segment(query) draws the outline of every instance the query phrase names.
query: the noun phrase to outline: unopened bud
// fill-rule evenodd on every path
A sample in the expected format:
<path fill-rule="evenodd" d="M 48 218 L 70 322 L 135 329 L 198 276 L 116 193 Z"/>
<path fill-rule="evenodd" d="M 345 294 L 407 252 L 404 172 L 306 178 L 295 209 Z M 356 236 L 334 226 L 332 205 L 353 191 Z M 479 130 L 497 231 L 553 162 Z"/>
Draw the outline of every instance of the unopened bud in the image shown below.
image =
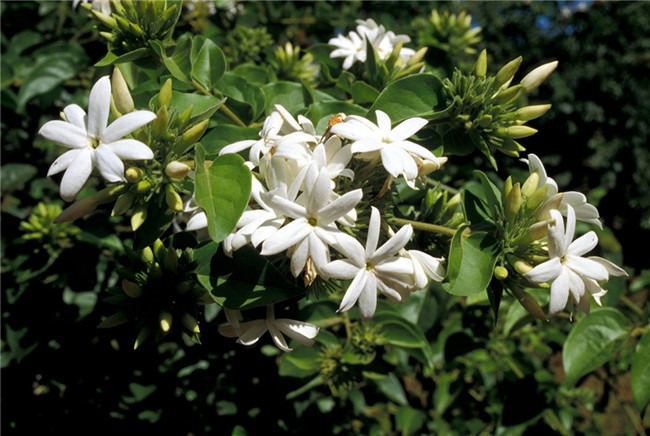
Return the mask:
<path fill-rule="evenodd" d="M 505 207 L 505 211 L 506 217 L 509 222 L 512 222 L 520 208 L 522 203 L 521 196 L 520 183 L 515 183 L 512 188 L 506 199 Z"/>
<path fill-rule="evenodd" d="M 497 135 L 514 139 L 518 139 L 523 138 L 534 135 L 539 130 L 526 126 L 520 125 L 513 125 L 513 126 L 498 128 L 496 131 Z"/>
<path fill-rule="evenodd" d="M 545 201 L 542 205 L 540 209 L 537 213 L 537 220 L 546 220 L 551 218 L 550 214 L 550 210 L 558 209 L 563 197 L 563 193 L 557 193 Z"/>
<path fill-rule="evenodd" d="M 171 161 L 165 168 L 165 172 L 168 177 L 175 179 L 181 179 L 188 175 L 191 169 L 187 164 L 181 162 L 175 161 Z"/>
<path fill-rule="evenodd" d="M 445 205 L 445 208 L 441 216 L 441 222 L 444 223 L 448 222 L 454 215 L 457 211 L 458 207 L 461 203 L 462 197 L 460 193 L 457 193 L 448 200 Z"/>
<path fill-rule="evenodd" d="M 513 294 L 517 297 L 518 301 L 527 312 L 536 318 L 543 321 L 549 321 L 546 315 L 540 306 L 536 299 L 526 292 L 521 289 L 517 287 L 513 287 L 512 290 Z"/>
<path fill-rule="evenodd" d="M 194 317 L 188 313 L 185 313 L 182 318 L 182 323 L 185 328 L 190 331 L 196 334 L 200 333 L 199 325 Z"/>
<path fill-rule="evenodd" d="M 510 87 L 502 90 L 496 93 L 492 98 L 495 104 L 503 104 L 511 102 L 518 98 L 523 92 L 523 88 L 520 84 L 512 87 Z"/>
<path fill-rule="evenodd" d="M 93 9 L 91 12 L 95 17 L 107 26 L 113 29 L 117 28 L 117 26 L 116 19 L 111 16 L 106 15 L 98 11 Z"/>
<path fill-rule="evenodd" d="M 156 239 L 156 241 L 154 241 L 153 247 L 153 251 L 156 258 L 159 262 L 165 260 L 167 255 L 167 250 L 166 248 L 160 239 Z"/>
<path fill-rule="evenodd" d="M 169 249 L 168 249 L 166 258 L 165 262 L 165 266 L 168 271 L 175 271 L 177 268 L 178 263 L 178 259 L 179 259 L 175 249 L 171 248 Z"/>
<path fill-rule="evenodd" d="M 550 75 L 556 68 L 558 64 L 558 61 L 552 61 L 554 62 L 547 63 L 536 68 L 528 74 L 521 80 L 520 85 L 524 86 L 524 91 L 528 94 L 540 86 Z"/>
<path fill-rule="evenodd" d="M 129 167 L 125 172 L 125 176 L 128 182 L 131 183 L 135 183 L 141 180 L 144 174 L 144 172 L 141 168 L 135 167 Z"/>
<path fill-rule="evenodd" d="M 184 129 L 189 121 L 190 118 L 193 110 L 193 105 L 189 105 L 186 109 L 182 111 L 178 117 L 176 119 L 176 127 L 179 131 Z"/>
<path fill-rule="evenodd" d="M 142 288 L 137 284 L 126 279 L 123 279 L 121 285 L 123 290 L 125 294 L 131 298 L 139 298 L 142 294 Z"/>
<path fill-rule="evenodd" d="M 487 52 L 484 48 L 480 53 L 476 63 L 474 66 L 474 74 L 479 77 L 485 77 L 487 72 Z"/>
<path fill-rule="evenodd" d="M 510 82 L 519 68 L 522 62 L 522 58 L 520 55 L 519 57 L 509 62 L 500 69 L 495 76 L 495 81 L 494 83 L 496 87 L 500 87 L 505 84 Z"/>
<path fill-rule="evenodd" d="M 154 262 L 154 263 L 150 265 L 149 274 L 152 279 L 158 280 L 162 278 L 163 273 L 161 265 L 157 262 Z"/>
<path fill-rule="evenodd" d="M 151 332 L 150 328 L 145 326 L 140 331 L 138 335 L 134 344 L 134 350 L 138 349 L 146 340 L 149 336 Z"/>
<path fill-rule="evenodd" d="M 428 47 L 424 47 L 420 49 L 407 61 L 407 66 L 412 66 L 418 64 L 420 64 L 424 58 L 425 55 L 428 50 Z"/>
<path fill-rule="evenodd" d="M 492 116 L 488 114 L 485 114 L 475 122 L 482 128 L 486 128 L 489 127 L 493 120 Z"/>
<path fill-rule="evenodd" d="M 535 210 L 543 202 L 546 197 L 549 185 L 545 184 L 534 192 L 533 194 L 528 197 L 525 205 L 527 209 L 531 210 Z"/>
<path fill-rule="evenodd" d="M 174 147 L 176 154 L 180 156 L 191 146 L 198 142 L 205 132 L 208 126 L 209 120 L 204 120 L 190 128 L 182 134 L 180 139 Z"/>
<path fill-rule="evenodd" d="M 152 248 L 148 246 L 144 248 L 143 248 L 141 252 L 140 258 L 144 263 L 148 264 L 153 262 L 154 260 L 154 256 Z"/>
<path fill-rule="evenodd" d="M 531 173 L 522 186 L 521 191 L 523 196 L 527 198 L 531 196 L 537 189 L 538 184 L 539 180 L 539 175 L 537 171 Z"/>
<path fill-rule="evenodd" d="M 514 245 L 523 245 L 531 243 L 533 241 L 539 240 L 547 236 L 548 225 L 551 220 L 548 220 L 540 222 L 534 224 L 529 227 L 526 233 L 515 239 L 512 243 Z"/>
<path fill-rule="evenodd" d="M 134 232 L 145 222 L 147 213 L 145 206 L 141 206 L 136 209 L 131 217 L 131 225 L 132 229 Z"/>
<path fill-rule="evenodd" d="M 129 321 L 129 318 L 125 312 L 121 311 L 110 316 L 100 323 L 96 328 L 109 328 L 118 326 L 123 324 Z"/>
<path fill-rule="evenodd" d="M 142 194 L 147 192 L 151 189 L 153 185 L 152 185 L 151 181 L 147 180 L 141 180 L 135 184 L 132 190 L 136 193 Z"/>
<path fill-rule="evenodd" d="M 542 116 L 551 108 L 551 104 L 545 104 L 539 105 L 528 106 L 520 108 L 515 112 L 515 116 L 517 120 L 523 121 L 527 121 L 532 120 L 538 118 Z"/>
<path fill-rule="evenodd" d="M 509 176 L 505 181 L 502 190 L 502 200 L 504 204 L 505 202 L 507 197 L 512 189 L 513 185 L 511 176 Z"/>
<path fill-rule="evenodd" d="M 176 288 L 177 292 L 181 294 L 187 293 L 191 288 L 191 284 L 189 282 L 185 281 L 178 283 L 177 287 Z"/>
<path fill-rule="evenodd" d="M 115 203 L 110 216 L 119 216 L 127 212 L 131 207 L 135 198 L 135 194 L 131 192 L 126 192 L 119 196 Z"/>
<path fill-rule="evenodd" d="M 112 92 L 116 108 L 120 113 L 125 114 L 132 112 L 134 109 L 134 103 L 126 82 L 120 70 L 116 67 L 113 72 L 111 80 Z"/>
<path fill-rule="evenodd" d="M 161 106 L 158 110 L 156 114 L 156 119 L 153 120 L 151 129 L 152 135 L 156 138 L 161 138 L 167 130 L 168 126 L 169 116 L 167 106 Z"/>
<path fill-rule="evenodd" d="M 165 333 L 166 333 L 170 330 L 172 322 L 172 316 L 170 312 L 164 310 L 160 313 L 159 318 L 159 322 L 161 330 Z"/>
<path fill-rule="evenodd" d="M 108 32 L 100 31 L 99 34 L 108 41 L 112 43 L 116 41 L 116 35 L 110 32 Z"/>
<path fill-rule="evenodd" d="M 78 200 L 64 210 L 62 212 L 54 221 L 54 223 L 60 223 L 72 221 L 89 214 L 93 212 L 97 208 L 98 204 L 95 197 L 91 195 Z"/>
<path fill-rule="evenodd" d="M 169 208 L 175 212 L 183 212 L 183 203 L 182 199 L 171 184 L 167 184 L 165 190 L 165 200 Z"/>
<path fill-rule="evenodd" d="M 519 259 L 519 260 L 515 261 L 514 266 L 515 271 L 522 275 L 526 274 L 527 273 L 533 269 L 533 267 L 529 264 L 523 260 Z"/>
<path fill-rule="evenodd" d="M 420 177 L 425 176 L 433 172 L 438 170 L 443 164 L 447 162 L 448 159 L 445 157 L 439 157 L 436 162 L 426 159 L 422 160 L 418 168 L 418 176 Z"/>
<path fill-rule="evenodd" d="M 158 95 L 156 103 L 157 107 L 160 108 L 164 106 L 169 108 L 171 104 L 172 96 L 172 81 L 170 77 L 163 85 Z"/>
<path fill-rule="evenodd" d="M 499 265 L 494 268 L 494 277 L 499 280 L 505 280 L 508 276 L 508 270 L 504 267 Z"/>
<path fill-rule="evenodd" d="M 511 138 L 507 137 L 504 137 L 501 146 L 500 151 L 506 151 L 518 153 L 527 150 L 522 145 L 515 141 Z"/>

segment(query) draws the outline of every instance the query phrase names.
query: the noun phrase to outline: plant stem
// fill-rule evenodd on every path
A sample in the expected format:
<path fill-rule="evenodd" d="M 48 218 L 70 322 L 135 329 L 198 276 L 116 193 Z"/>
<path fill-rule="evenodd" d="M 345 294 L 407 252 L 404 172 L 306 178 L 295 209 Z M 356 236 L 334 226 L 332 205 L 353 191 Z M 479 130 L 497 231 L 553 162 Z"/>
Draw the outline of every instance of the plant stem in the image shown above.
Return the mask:
<path fill-rule="evenodd" d="M 235 114 L 224 104 L 218 109 L 221 110 L 224 114 L 224 115 L 234 122 L 236 124 L 241 127 L 246 127 L 246 124 L 238 118 L 236 114 Z"/>
<path fill-rule="evenodd" d="M 438 233 L 450 236 L 454 236 L 457 230 L 451 228 L 438 225 L 414 221 L 406 219 L 392 217 L 388 221 L 395 224 L 402 225 L 411 224 L 415 228 L 421 230 Z"/>
<path fill-rule="evenodd" d="M 627 306 L 638 314 L 643 315 L 644 311 L 627 297 L 623 294 L 620 298 L 620 301 L 624 303 Z"/>

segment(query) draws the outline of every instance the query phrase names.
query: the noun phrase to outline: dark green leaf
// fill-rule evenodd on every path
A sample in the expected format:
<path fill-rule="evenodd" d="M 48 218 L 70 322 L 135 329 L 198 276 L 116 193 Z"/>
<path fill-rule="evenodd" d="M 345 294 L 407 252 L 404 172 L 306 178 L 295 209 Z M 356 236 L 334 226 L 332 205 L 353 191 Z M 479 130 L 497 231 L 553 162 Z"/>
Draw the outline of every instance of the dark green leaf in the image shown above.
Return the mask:
<path fill-rule="evenodd" d="M 191 77 L 203 86 L 207 90 L 211 90 L 219 81 L 223 76 L 226 70 L 226 59 L 221 49 L 213 42 L 209 39 L 205 39 L 195 58 L 192 59 Z"/>
<path fill-rule="evenodd" d="M 445 289 L 452 294 L 462 296 L 468 296 L 484 292 L 491 280 L 499 251 L 498 241 L 490 234 L 483 232 L 473 232 L 467 237 L 463 236 L 465 225 L 457 231 L 452 239 L 450 250 L 447 277 L 450 283 L 445 285 Z"/>
<path fill-rule="evenodd" d="M 146 205 L 146 220 L 138 229 L 135 233 L 134 240 L 134 249 L 141 249 L 152 244 L 157 239 L 169 228 L 174 217 L 174 213 L 167 205 L 165 201 L 157 201 L 161 198 L 155 198 Z"/>
<path fill-rule="evenodd" d="M 255 120 L 264 111 L 266 102 L 265 93 L 257 86 L 250 84 L 240 77 L 228 72 L 224 74 L 222 78 L 215 88 L 229 98 L 248 105 L 252 108 L 252 119 Z M 294 84 L 299 87 L 301 84 Z"/>
<path fill-rule="evenodd" d="M 171 58 L 166 55 L 164 47 L 160 41 L 150 41 L 150 45 L 155 52 L 156 52 L 163 62 L 165 66 L 174 78 L 179 80 L 184 83 L 190 83 L 190 80 L 185 71 L 182 67 L 177 64 L 175 59 L 179 57 Z"/>
<path fill-rule="evenodd" d="M 395 375 L 391 372 L 384 377 L 379 379 L 373 380 L 381 392 L 391 401 L 400 405 L 404 406 L 408 405 L 408 403 L 405 392 L 401 384 Z"/>
<path fill-rule="evenodd" d="M 58 54 L 45 59 L 37 65 L 25 79 L 20 88 L 17 99 L 17 110 L 22 113 L 27 102 L 37 96 L 47 93 L 67 80 L 73 78 L 76 74 L 79 66 L 76 58 L 69 56 L 63 56 Z"/>
<path fill-rule="evenodd" d="M 269 74 L 267 70 L 263 67 L 253 64 L 245 63 L 237 66 L 230 72 L 244 79 L 248 82 L 260 86 L 262 86 L 269 83 Z"/>
<path fill-rule="evenodd" d="M 275 104 L 280 104 L 292 114 L 304 109 L 305 105 L 302 85 L 298 83 L 282 81 L 277 81 L 279 82 L 270 83 L 262 87 L 262 90 L 266 97 L 266 101 L 265 112 L 268 117 L 275 109 Z"/>
<path fill-rule="evenodd" d="M 382 91 L 368 112 L 368 116 L 374 117 L 375 110 L 381 110 L 387 114 L 393 123 L 397 123 L 408 118 L 417 117 L 425 117 L 435 111 L 440 110 L 442 85 L 441 81 L 436 77 L 430 74 L 421 73 L 409 76 L 391 83 Z"/>
<path fill-rule="evenodd" d="M 398 428 L 403 436 L 417 434 L 426 422 L 427 416 L 423 411 L 407 406 L 403 406 L 396 412 L 396 423 Z"/>
<path fill-rule="evenodd" d="M 643 411 L 650 400 L 650 330 L 647 330 L 643 335 L 638 343 L 635 355 L 633 359 L 631 373 L 631 383 L 634 399 L 639 411 Z"/>
<path fill-rule="evenodd" d="M 0 169 L 0 186 L 3 192 L 10 192 L 20 188 L 34 177 L 38 172 L 37 168 L 28 164 L 16 163 L 4 164 Z"/>
<path fill-rule="evenodd" d="M 206 133 L 201 140 L 202 146 L 203 144 L 207 155 L 216 155 L 225 146 L 240 141 L 248 139 L 259 139 L 259 133 L 260 129 L 255 127 L 243 127 L 225 124 L 220 124 Z"/>

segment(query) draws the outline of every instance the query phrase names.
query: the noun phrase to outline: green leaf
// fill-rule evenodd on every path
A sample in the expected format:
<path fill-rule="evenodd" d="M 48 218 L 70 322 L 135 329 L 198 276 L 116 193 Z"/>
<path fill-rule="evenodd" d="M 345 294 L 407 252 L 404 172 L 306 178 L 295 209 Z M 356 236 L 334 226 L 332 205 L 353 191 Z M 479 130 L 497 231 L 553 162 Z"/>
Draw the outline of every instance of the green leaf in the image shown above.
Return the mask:
<path fill-rule="evenodd" d="M 643 411 L 650 400 L 650 329 L 643 334 L 637 346 L 636 352 L 633 359 L 631 373 L 631 383 L 634 399 L 639 411 Z"/>
<path fill-rule="evenodd" d="M 202 137 L 201 142 L 205 147 L 206 155 L 216 155 L 225 146 L 240 141 L 250 139 L 259 139 L 259 133 L 260 129 L 255 127 L 243 127 L 226 124 L 220 124 L 211 129 Z"/>
<path fill-rule="evenodd" d="M 147 246 L 152 244 L 157 239 L 169 228 L 174 217 L 174 213 L 160 196 L 147 203 L 146 220 L 138 229 L 135 233 L 134 238 L 134 249 L 142 249 Z"/>
<path fill-rule="evenodd" d="M 473 143 L 467 134 L 465 130 L 457 128 L 449 128 L 446 126 L 439 126 L 438 131 L 442 139 L 446 154 L 451 154 L 461 156 L 469 155 L 474 149 Z"/>
<path fill-rule="evenodd" d="M 0 186 L 3 192 L 10 192 L 19 189 L 34 177 L 38 171 L 36 167 L 32 165 L 19 163 L 4 164 L 0 169 Z"/>
<path fill-rule="evenodd" d="M 374 323 L 381 327 L 381 333 L 386 343 L 406 349 L 408 353 L 429 367 L 433 368 L 433 352 L 424 334 L 419 327 L 404 319 L 395 311 L 387 310 L 386 306 L 381 302 L 373 319 Z"/>
<path fill-rule="evenodd" d="M 251 173 L 241 157 L 235 154 L 227 154 L 218 157 L 213 161 L 205 161 L 205 149 L 199 144 L 196 148 L 195 192 L 196 202 L 206 213 L 208 220 L 208 230 L 211 237 L 215 242 L 220 242 L 228 235 L 235 226 L 249 201 L 252 179 Z"/>
<path fill-rule="evenodd" d="M 491 216 L 495 218 L 497 211 L 501 209 L 501 193 L 494 183 L 489 179 L 485 173 L 479 170 L 474 170 L 474 172 L 479 178 L 483 187 L 485 196 L 484 197 L 492 213 Z"/>
<path fill-rule="evenodd" d="M 381 392 L 391 401 L 398 404 L 406 407 L 408 403 L 405 392 L 401 384 L 395 375 L 391 372 L 384 377 L 379 379 L 373 380 L 376 385 Z"/>
<path fill-rule="evenodd" d="M 244 79 L 248 82 L 260 86 L 262 86 L 269 83 L 269 73 L 264 67 L 248 63 L 238 65 L 238 66 L 231 70 L 231 74 L 232 73 Z"/>
<path fill-rule="evenodd" d="M 368 115 L 374 117 L 375 110 L 381 110 L 387 114 L 393 123 L 397 123 L 408 118 L 417 117 L 425 117 L 440 109 L 440 105 L 444 103 L 441 99 L 441 94 L 443 87 L 442 82 L 436 77 L 430 74 L 423 73 L 409 76 L 391 83 L 383 90 L 369 110 Z"/>
<path fill-rule="evenodd" d="M 312 347 L 299 346 L 289 353 L 284 353 L 279 366 L 279 374 L 282 376 L 301 377 L 307 377 L 317 372 L 319 367 L 319 363 L 318 359 L 319 355 L 318 350 Z"/>
<path fill-rule="evenodd" d="M 423 426 L 428 416 L 423 411 L 407 406 L 403 406 L 396 412 L 396 423 L 398 428 L 403 436 L 416 434 Z"/>
<path fill-rule="evenodd" d="M 483 232 L 472 232 L 468 237 L 462 236 L 467 226 L 462 226 L 455 234 L 452 239 L 450 250 L 447 277 L 450 283 L 444 285 L 445 290 L 452 294 L 460 296 L 470 296 L 485 291 L 491 280 L 499 251 L 498 241 L 490 234 Z"/>
<path fill-rule="evenodd" d="M 327 128 L 331 116 L 341 113 L 345 113 L 347 115 L 365 115 L 366 109 L 360 106 L 350 103 L 339 101 L 327 101 L 323 102 L 318 102 L 311 104 L 305 116 L 310 119 L 313 123 L 317 132 L 324 132 Z"/>
<path fill-rule="evenodd" d="M 172 96 L 171 107 L 178 113 L 180 113 L 192 104 L 191 123 L 195 123 L 204 119 L 219 108 L 226 100 L 226 99 L 197 94 L 173 91 Z M 156 98 L 155 95 L 152 100 Z"/>
<path fill-rule="evenodd" d="M 266 97 L 265 113 L 268 117 L 275 109 L 275 104 L 280 104 L 288 111 L 293 114 L 300 110 L 304 109 L 305 105 L 302 85 L 298 83 L 282 81 L 278 81 L 263 86 L 262 89 Z"/>
<path fill-rule="evenodd" d="M 377 99 L 379 95 L 379 91 L 370 85 L 362 81 L 357 81 L 351 84 L 350 93 L 355 103 L 359 104 L 362 103 L 372 103 Z"/>
<path fill-rule="evenodd" d="M 46 93 L 52 90 L 67 80 L 72 78 L 77 74 L 78 60 L 74 57 L 57 54 L 46 58 L 37 65 L 25 79 L 20 88 L 17 98 L 17 112 L 22 113 L 28 101 L 35 97 Z"/>
<path fill-rule="evenodd" d="M 629 323 L 626 317 L 619 311 L 613 308 L 600 308 L 592 311 L 590 315 L 583 317 L 573 328 L 564 345 L 562 355 L 567 384 L 573 385 L 584 375 L 598 368 L 613 358 L 627 336 Z"/>
<path fill-rule="evenodd" d="M 249 105 L 252 109 L 252 119 L 255 120 L 264 111 L 266 102 L 265 94 L 262 89 L 257 86 L 250 84 L 240 77 L 228 72 L 224 74 L 222 78 L 215 88 L 228 97 L 239 102 Z M 296 84 L 299 88 L 301 84 Z"/>
<path fill-rule="evenodd" d="M 211 90 L 221 79 L 225 73 L 227 64 L 225 56 L 221 49 L 213 42 L 209 39 L 205 39 L 195 58 L 192 59 L 191 78 L 195 80 L 199 83 L 207 90 Z"/>
<path fill-rule="evenodd" d="M 433 327 L 438 317 L 438 304 L 432 292 L 427 289 L 423 289 L 411 293 L 409 298 L 401 304 L 395 306 L 397 310 L 407 320 L 417 326 L 423 331 L 426 331 Z"/>
<path fill-rule="evenodd" d="M 109 51 L 106 56 L 95 64 L 96 67 L 100 67 L 105 66 L 122 63 L 131 62 L 139 59 L 147 55 L 148 50 L 145 46 L 119 56 Z"/>
<path fill-rule="evenodd" d="M 461 192 L 463 213 L 466 221 L 472 224 L 472 228 L 484 226 L 489 221 L 494 221 L 488 210 L 488 207 L 482 199 L 482 198 L 474 194 L 470 188 L 470 184 L 475 182 L 469 182 Z M 477 184 L 473 186 L 480 188 Z"/>
<path fill-rule="evenodd" d="M 497 163 L 488 145 L 481 135 L 477 129 L 470 129 L 469 134 L 470 138 L 474 145 L 488 160 L 495 170 L 499 169 L 498 168 Z"/>
<path fill-rule="evenodd" d="M 175 59 L 178 59 L 178 57 L 168 57 L 165 52 L 164 46 L 159 41 L 156 40 L 148 42 L 152 48 L 161 59 L 166 67 L 173 77 L 179 80 L 184 83 L 191 83 L 189 78 L 181 66 L 178 65 Z"/>

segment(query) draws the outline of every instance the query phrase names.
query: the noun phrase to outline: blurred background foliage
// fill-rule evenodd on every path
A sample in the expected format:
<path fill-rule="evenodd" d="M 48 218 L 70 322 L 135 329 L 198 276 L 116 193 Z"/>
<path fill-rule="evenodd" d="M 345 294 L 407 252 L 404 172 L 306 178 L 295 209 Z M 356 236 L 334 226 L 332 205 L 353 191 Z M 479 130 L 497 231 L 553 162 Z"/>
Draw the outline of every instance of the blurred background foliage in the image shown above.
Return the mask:
<path fill-rule="evenodd" d="M 435 285 L 399 306 L 380 305 L 374 327 L 341 321 L 327 300 L 308 303 L 287 316 L 324 325 L 316 347 L 281 355 L 267 342 L 247 350 L 218 335 L 215 328 L 202 328 L 201 346 L 181 337 L 132 350 L 133 332 L 128 329 L 96 330 L 96 326 L 114 310 L 103 299 L 107 287 L 116 286 L 115 261 L 126 251 L 117 233 L 128 239 L 124 223 L 103 213 L 68 225 L 52 226 L 51 221 L 63 205 L 54 182 L 44 177 L 58 150 L 34 134 L 45 121 L 56 117 L 61 107 L 74 102 L 84 107 L 94 79 L 111 71 L 91 66 L 104 56 L 106 48 L 84 10 L 72 10 L 70 2 L 2 2 L 1 123 L 2 151 L 2 430 L 10 434 L 63 431 L 69 434 L 164 429 L 168 434 L 256 434 L 260 433 L 321 434 L 642 434 L 649 426 L 649 406 L 637 407 L 632 394 L 630 368 L 642 329 L 648 322 L 648 246 L 650 231 L 650 159 L 648 114 L 650 110 L 650 5 L 643 2 L 369 2 L 218 2 L 187 7 L 176 32 L 200 32 L 222 46 L 232 68 L 250 62 L 273 65 L 281 61 L 277 47 L 288 42 L 303 49 L 353 28 L 358 18 L 370 18 L 429 47 L 426 61 L 442 74 L 450 74 L 455 66 L 471 69 L 478 51 L 488 49 L 488 66 L 499 66 L 522 54 L 524 73 L 550 60 L 560 60 L 559 68 L 529 102 L 552 102 L 553 108 L 535 124 L 540 133 L 526 140 L 528 150 L 541 156 L 562 190 L 583 191 L 599 209 L 606 227 L 599 235 L 605 256 L 628 268 L 630 280 L 611 279 L 605 301 L 633 322 L 612 344 L 612 358 L 574 383 L 566 383 L 561 351 L 573 327 L 566 315 L 544 323 L 534 320 L 517 304 L 503 304 L 496 321 L 486 300 L 454 298 Z M 440 12 L 472 14 L 471 29 L 435 31 L 429 19 L 433 6 Z M 468 157 L 449 163 L 449 183 L 461 184 L 483 160 Z M 476 52 L 462 42 L 463 32 L 481 26 Z M 369 366 L 347 356 L 346 346 L 368 356 Z M 507 172 L 525 174 L 523 166 L 511 158 L 506 165 Z M 222 315 L 213 307 L 201 322 L 220 322 Z M 342 329 L 349 329 L 350 342 L 342 343 Z M 534 295 L 543 304 L 548 297 L 542 292 Z"/>

